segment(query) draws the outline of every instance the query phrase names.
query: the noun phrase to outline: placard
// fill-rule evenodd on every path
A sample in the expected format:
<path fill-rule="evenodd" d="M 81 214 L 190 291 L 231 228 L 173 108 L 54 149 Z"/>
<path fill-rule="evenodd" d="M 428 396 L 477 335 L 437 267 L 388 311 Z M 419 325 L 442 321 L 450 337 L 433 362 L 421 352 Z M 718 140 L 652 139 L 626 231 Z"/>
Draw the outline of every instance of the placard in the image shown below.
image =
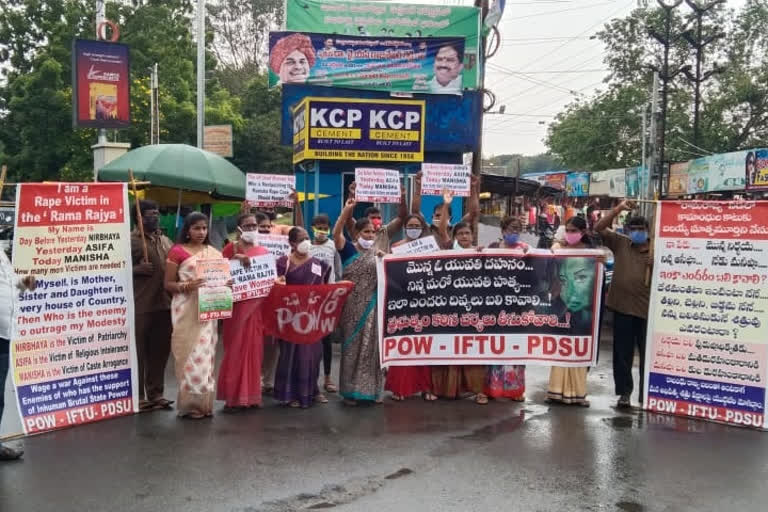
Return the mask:
<path fill-rule="evenodd" d="M 471 166 L 464 164 L 444 164 L 422 163 L 421 167 L 422 173 L 422 184 L 421 189 L 422 195 L 429 195 L 442 196 L 444 190 L 448 190 L 452 191 L 454 196 L 467 197 L 470 195 L 471 177 Z"/>
<path fill-rule="evenodd" d="M 322 159 L 341 160 L 389 161 L 422 162 L 424 154 L 424 122 L 425 102 L 421 100 L 388 100 L 378 99 L 305 97 L 293 110 L 293 143 L 294 149 L 293 162 Z"/>
<path fill-rule="evenodd" d="M 664 201 L 657 205 L 653 277 L 651 292 L 646 346 L 644 407 L 652 411 L 715 420 L 737 425 L 766 428 L 766 380 L 768 376 L 768 339 L 765 334 L 768 320 L 768 202 L 692 202 Z"/>
<path fill-rule="evenodd" d="M 32 275 L 38 280 L 36 290 L 21 293 L 16 303 L 10 349 L 11 368 L 24 432 L 28 435 L 138 412 L 134 326 L 132 262 L 126 185 L 119 183 L 56 183 L 48 184 L 26 183 L 17 185 L 17 206 L 13 260 L 16 273 L 21 276 Z"/>
<path fill-rule="evenodd" d="M 553 365 L 571 367 L 594 366 L 596 360 L 603 272 L 600 250 L 582 250 L 557 252 L 532 250 L 527 253 L 498 250 L 482 252 L 446 251 L 430 255 L 386 256 L 378 262 L 378 309 L 380 356 L 382 366 L 489 364 L 516 364 Z"/>
<path fill-rule="evenodd" d="M 303 32 L 269 32 L 269 86 L 273 87 L 279 84 L 296 83 L 355 89 L 378 90 L 390 92 L 461 95 L 463 89 L 462 74 L 464 55 L 464 38 L 373 37 Z"/>
<path fill-rule="evenodd" d="M 250 265 L 246 268 L 238 259 L 233 259 L 229 261 L 231 275 L 234 282 L 232 289 L 233 300 L 236 302 L 256 298 L 266 297 L 270 293 L 271 289 L 274 284 L 277 277 L 276 268 L 276 259 L 273 253 L 267 255 L 255 256 L 250 258 Z"/>
<path fill-rule="evenodd" d="M 355 168 L 355 188 L 356 201 L 361 202 L 386 203 L 399 203 L 401 200 L 401 188 L 399 171 L 395 170 L 374 168 Z"/>
<path fill-rule="evenodd" d="M 255 237 L 255 244 L 263 247 L 277 257 L 290 254 L 291 248 L 287 235 L 257 234 Z"/>
<path fill-rule="evenodd" d="M 295 189 L 295 175 L 276 175 L 268 174 L 248 173 L 246 176 L 246 200 L 252 207 L 264 207 L 273 208 L 279 206 L 290 207 L 294 207 L 294 202 L 290 197 Z"/>
<path fill-rule="evenodd" d="M 199 317 L 200 321 L 206 321 L 226 318 L 230 318 L 232 314 L 233 296 L 231 287 L 226 284 L 231 280 L 229 260 L 222 258 L 214 259 L 199 259 L 196 264 L 196 275 L 198 279 L 203 279 L 207 282 L 198 289 Z"/>
<path fill-rule="evenodd" d="M 416 254 L 433 253 L 441 250 L 437 243 L 434 236 L 430 235 L 425 237 L 414 240 L 401 245 L 391 247 L 391 253 L 397 255 Z"/>
<path fill-rule="evenodd" d="M 746 152 L 745 165 L 746 186 L 747 190 L 768 190 L 768 149 L 759 149 Z"/>

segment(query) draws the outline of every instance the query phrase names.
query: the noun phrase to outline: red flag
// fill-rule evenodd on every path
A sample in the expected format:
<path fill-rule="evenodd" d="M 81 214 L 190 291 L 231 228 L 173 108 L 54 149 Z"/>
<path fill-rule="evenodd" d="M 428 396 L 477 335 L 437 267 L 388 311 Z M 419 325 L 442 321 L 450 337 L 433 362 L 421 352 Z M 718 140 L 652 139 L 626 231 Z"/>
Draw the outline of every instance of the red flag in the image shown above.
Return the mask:
<path fill-rule="evenodd" d="M 354 285 L 349 281 L 340 283 L 323 285 L 274 285 L 263 306 L 265 327 L 265 333 L 286 341 L 304 344 L 314 343 L 331 334 L 337 325 L 345 302 Z"/>

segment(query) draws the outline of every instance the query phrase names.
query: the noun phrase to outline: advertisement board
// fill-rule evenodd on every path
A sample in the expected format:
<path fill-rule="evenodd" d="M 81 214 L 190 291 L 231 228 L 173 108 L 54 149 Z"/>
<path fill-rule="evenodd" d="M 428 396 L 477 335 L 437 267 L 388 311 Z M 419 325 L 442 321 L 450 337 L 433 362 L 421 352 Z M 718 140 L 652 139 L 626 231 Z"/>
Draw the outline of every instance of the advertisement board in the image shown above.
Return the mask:
<path fill-rule="evenodd" d="M 125 128 L 131 125 L 130 106 L 130 63 L 129 46 L 111 42 L 75 39 L 73 43 L 72 63 L 73 77 L 73 125 L 94 128 Z"/>

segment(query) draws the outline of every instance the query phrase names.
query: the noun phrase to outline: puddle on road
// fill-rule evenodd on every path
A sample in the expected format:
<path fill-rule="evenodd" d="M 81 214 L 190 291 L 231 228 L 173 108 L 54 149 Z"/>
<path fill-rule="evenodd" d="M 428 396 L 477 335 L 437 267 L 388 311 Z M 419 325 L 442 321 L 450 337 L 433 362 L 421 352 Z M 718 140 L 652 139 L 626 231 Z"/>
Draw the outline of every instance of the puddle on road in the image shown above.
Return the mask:
<path fill-rule="evenodd" d="M 644 512 L 647 508 L 643 505 L 635 502 L 627 501 L 621 501 L 616 503 L 616 507 L 620 510 L 626 512 Z"/>

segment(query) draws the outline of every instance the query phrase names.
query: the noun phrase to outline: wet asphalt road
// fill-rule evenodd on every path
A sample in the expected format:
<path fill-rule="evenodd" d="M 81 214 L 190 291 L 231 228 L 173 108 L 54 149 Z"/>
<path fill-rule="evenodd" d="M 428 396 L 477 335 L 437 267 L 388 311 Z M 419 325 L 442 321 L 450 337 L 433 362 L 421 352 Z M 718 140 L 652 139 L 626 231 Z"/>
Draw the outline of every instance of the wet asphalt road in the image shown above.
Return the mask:
<path fill-rule="evenodd" d="M 201 421 L 178 420 L 173 412 L 161 411 L 117 419 L 24 439 L 25 460 L 0 465 L 0 511 L 281 511 L 331 509 L 342 511 L 569 511 L 616 510 L 620 511 L 763 510 L 767 500 L 768 434 L 714 424 L 640 412 L 624 413 L 614 411 L 609 352 L 602 352 L 600 365 L 589 374 L 591 409 L 543 404 L 548 368 L 527 368 L 528 402 L 521 404 L 500 400 L 481 407 L 468 400 L 427 403 L 418 398 L 376 406 L 347 408 L 333 395 L 330 403 L 307 410 L 286 409 L 267 399 L 263 409 L 236 415 L 218 414 L 214 419 Z"/>
<path fill-rule="evenodd" d="M 636 411 L 629 413 L 615 411 L 610 364 L 610 340 L 606 340 L 599 366 L 591 371 L 588 382 L 592 408 L 544 405 L 548 368 L 528 367 L 526 404 L 495 400 L 483 407 L 469 400 L 426 403 L 416 397 L 405 402 L 354 408 L 343 407 L 338 396 L 331 396 L 331 403 L 306 410 L 285 409 L 268 398 L 263 409 L 201 421 L 178 420 L 173 412 L 161 411 L 112 420 L 12 442 L 26 447 L 24 461 L 0 464 L 0 512 L 33 511 L 209 511 L 266 512 L 331 509 L 341 511 L 625 511 L 764 511 L 768 498 L 768 433 Z M 18 418 L 10 389 L 2 433 L 18 432 Z M 174 395 L 172 372 L 169 368 L 167 397 Z"/>

